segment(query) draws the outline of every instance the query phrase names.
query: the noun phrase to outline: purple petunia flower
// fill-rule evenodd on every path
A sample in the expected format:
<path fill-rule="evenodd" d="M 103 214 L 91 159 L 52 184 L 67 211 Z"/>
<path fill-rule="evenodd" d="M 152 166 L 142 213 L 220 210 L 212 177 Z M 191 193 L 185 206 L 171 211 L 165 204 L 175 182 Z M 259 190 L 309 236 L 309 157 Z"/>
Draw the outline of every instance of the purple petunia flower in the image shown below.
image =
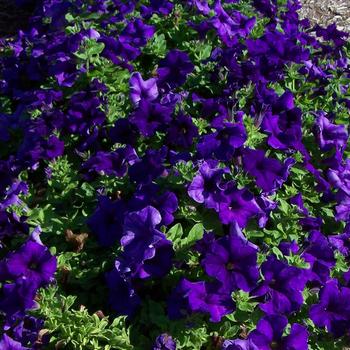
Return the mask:
<path fill-rule="evenodd" d="M 265 157 L 265 153 L 261 150 L 245 149 L 243 153 L 243 166 L 246 171 L 252 176 L 256 178 L 256 184 L 265 192 L 270 193 L 275 191 L 280 188 L 287 179 L 289 174 L 289 169 L 296 161 L 292 158 L 287 158 L 283 165 L 278 159 L 269 158 Z"/>
<path fill-rule="evenodd" d="M 328 239 L 332 247 L 342 253 L 346 257 L 350 255 L 350 227 L 348 224 L 345 228 L 344 232 L 341 234 L 332 235 L 328 236 Z"/>
<path fill-rule="evenodd" d="M 224 183 L 222 178 L 225 173 L 228 173 L 228 169 L 224 168 L 216 168 L 213 163 L 203 162 L 199 169 L 199 173 L 195 176 L 188 188 L 188 194 L 192 199 L 198 203 L 203 203 L 208 208 L 212 208 L 218 211 L 219 209 L 219 205 L 223 198 Z"/>
<path fill-rule="evenodd" d="M 17 279 L 15 283 L 4 283 L 1 290 L 0 295 L 0 310 L 5 313 L 8 318 L 18 313 L 23 314 L 27 310 L 33 308 L 36 304 L 34 300 L 35 296 L 37 292 L 38 288 L 36 281 L 32 281 L 28 279 L 20 278 L 22 279 Z M 1 272 L 1 265 L 0 267 L 0 274 Z"/>
<path fill-rule="evenodd" d="M 136 263 L 141 263 L 147 260 L 154 258 L 156 253 L 156 249 L 155 245 L 160 241 L 167 237 L 160 231 L 157 228 L 162 219 L 158 210 L 151 206 L 148 206 L 141 210 L 129 213 L 125 218 L 124 222 L 123 235 L 121 239 L 121 245 L 123 246 L 125 255 L 132 261 Z"/>
<path fill-rule="evenodd" d="M 135 127 L 134 126 L 130 121 L 128 118 L 121 118 L 116 121 L 114 125 L 109 131 L 109 135 L 111 140 L 115 143 L 120 143 L 132 146 L 135 144 L 139 134 Z"/>
<path fill-rule="evenodd" d="M 57 264 L 56 258 L 52 256 L 48 248 L 36 242 L 29 240 L 15 252 L 8 255 L 5 260 L 6 273 L 9 279 L 14 279 L 25 278 L 38 287 L 44 286 L 53 281 L 54 274 L 56 270 Z"/>
<path fill-rule="evenodd" d="M 145 155 L 131 166 L 130 165 L 129 172 L 130 180 L 139 184 L 145 185 L 149 184 L 154 180 L 164 174 L 165 174 L 165 169 L 164 164 L 168 149 L 164 146 L 160 149 L 154 150 L 152 149 L 146 150 Z"/>
<path fill-rule="evenodd" d="M 141 134 L 147 137 L 150 137 L 154 135 L 156 131 L 163 130 L 166 126 L 171 120 L 172 109 L 166 106 L 157 103 L 142 99 L 140 102 L 137 110 L 132 113 L 130 117 L 130 121 L 137 127 Z"/>
<path fill-rule="evenodd" d="M 24 202 L 19 198 L 20 193 L 25 195 L 28 194 L 29 187 L 28 186 L 26 182 L 15 180 L 5 192 L 4 194 L 4 198 L 0 203 L 0 210 L 4 210 L 10 206 L 13 205 L 20 205 Z"/>
<path fill-rule="evenodd" d="M 56 136 L 50 136 L 46 143 L 45 148 L 44 146 L 45 152 L 45 153 L 44 157 L 48 159 L 52 159 L 56 158 L 60 156 L 64 153 L 64 142 L 59 140 Z"/>
<path fill-rule="evenodd" d="M 215 1 L 214 10 L 216 15 L 209 21 L 216 31 L 223 43 L 229 47 L 231 47 L 238 42 L 238 37 L 246 37 L 255 25 L 255 18 L 248 18 L 238 11 L 232 11 L 229 13 L 224 10 L 222 6 L 220 1 Z"/>
<path fill-rule="evenodd" d="M 189 57 L 187 53 L 176 49 L 169 51 L 164 59 L 160 60 L 158 69 L 157 69 L 159 85 L 167 85 L 173 88 L 183 85 L 185 82 L 188 74 L 189 74 L 194 70 L 194 66 Z"/>
<path fill-rule="evenodd" d="M 10 212 L 3 210 L 4 211 L 0 211 L 0 242 L 3 238 L 7 237 L 11 237 L 17 235 L 27 235 L 29 232 L 29 227 L 27 223 L 24 221 L 26 221 L 26 217 L 24 216 L 18 217 L 16 213 L 14 212 Z"/>
<path fill-rule="evenodd" d="M 176 343 L 172 337 L 166 333 L 163 333 L 157 337 L 154 345 L 153 346 L 152 350 L 176 350 Z"/>
<path fill-rule="evenodd" d="M 220 219 L 223 224 L 228 224 L 232 223 L 236 221 L 240 227 L 245 227 L 247 224 L 249 219 L 259 214 L 263 213 L 261 209 L 258 205 L 252 193 L 245 189 L 238 189 L 233 183 L 229 183 L 227 187 L 224 192 L 224 197 L 223 201 L 219 205 L 219 215 Z"/>
<path fill-rule="evenodd" d="M 337 147 L 342 150 L 346 145 L 348 138 L 348 133 L 344 125 L 340 125 L 332 124 L 326 116 L 325 112 L 318 112 L 314 127 L 314 131 L 316 139 L 322 151 L 328 151 L 333 147 Z"/>
<path fill-rule="evenodd" d="M 243 124 L 239 123 L 234 124 L 232 123 L 224 123 L 223 127 L 219 129 L 215 132 L 211 134 L 206 135 L 201 138 L 197 146 L 198 153 L 202 158 L 206 159 L 210 158 L 214 156 L 217 160 L 227 161 L 231 160 L 234 155 L 235 151 L 242 146 L 245 142 L 247 138 L 246 132 Z"/>
<path fill-rule="evenodd" d="M 135 193 L 132 199 L 128 203 L 128 207 L 130 211 L 135 211 L 140 210 L 150 205 L 157 209 L 160 213 L 162 218 L 160 225 L 167 225 L 171 224 L 174 220 L 174 213 L 178 208 L 178 200 L 176 196 L 173 192 L 167 191 L 163 193 L 159 193 L 160 187 L 152 183 L 151 184 L 142 186 Z"/>
<path fill-rule="evenodd" d="M 148 79 L 149 80 L 144 80 L 139 72 L 136 72 L 132 74 L 129 82 L 130 86 L 130 98 L 133 104 L 137 106 L 140 100 L 154 101 L 158 96 L 158 92 L 157 83 L 156 79 L 152 78 Z"/>
<path fill-rule="evenodd" d="M 82 166 L 82 170 L 84 179 L 91 181 L 99 174 L 111 176 L 122 177 L 127 174 L 128 165 L 132 165 L 138 157 L 135 151 L 132 147 L 126 147 L 124 148 L 120 148 L 112 152 L 105 152 L 101 151 L 97 152 L 94 156 L 90 157 Z"/>
<path fill-rule="evenodd" d="M 210 321 L 215 322 L 220 322 L 223 316 L 232 313 L 235 309 L 235 304 L 232 299 L 230 294 L 223 292 L 218 289 L 217 285 L 202 281 L 196 282 L 191 282 L 185 279 L 180 282 L 181 288 L 185 293 L 183 296 L 186 298 L 188 305 L 189 310 L 192 312 L 210 313 Z"/>
<path fill-rule="evenodd" d="M 179 113 L 171 122 L 168 130 L 166 139 L 169 144 L 174 146 L 178 146 L 184 148 L 189 148 L 193 144 L 194 138 L 198 136 L 198 128 L 194 124 L 191 117 L 187 116 L 183 113 Z"/>
<path fill-rule="evenodd" d="M 29 349 L 28 347 L 24 347 L 21 343 L 16 341 L 11 338 L 6 334 L 4 334 L 0 340 L 0 348 L 3 350 L 24 350 Z"/>
<path fill-rule="evenodd" d="M 335 337 L 339 337 L 345 334 L 350 328 L 350 306 L 348 301 L 350 297 L 350 288 L 342 287 L 339 288 L 335 280 L 330 280 L 322 287 L 319 293 L 319 303 L 311 306 L 310 311 L 310 317 L 317 327 L 326 327 L 328 332 L 331 332 Z"/>
<path fill-rule="evenodd" d="M 146 45 L 148 39 L 152 38 L 155 32 L 155 27 L 145 24 L 140 18 L 136 18 L 136 19 L 128 22 L 128 23 L 121 33 L 119 37 L 120 42 L 129 44 L 133 46 L 138 48 Z"/>
<path fill-rule="evenodd" d="M 334 267 L 335 263 L 334 253 L 330 243 L 327 238 L 320 231 L 312 230 L 306 242 L 304 251 L 301 256 L 304 260 L 310 264 L 310 268 L 307 273 L 309 280 L 322 284 L 326 282 L 330 279 L 330 272 L 332 267 Z"/>
<path fill-rule="evenodd" d="M 113 309 L 117 312 L 118 315 L 122 315 L 133 316 L 140 304 L 140 299 L 137 295 L 132 287 L 130 278 L 119 271 L 117 263 L 116 268 L 106 274 L 106 278 L 109 289 L 109 303 Z"/>
<path fill-rule="evenodd" d="M 132 277 L 135 277 L 143 279 L 150 278 L 159 278 L 163 277 L 171 270 L 172 264 L 172 260 L 174 256 L 174 252 L 172 242 L 166 239 L 162 239 L 154 244 L 155 253 L 153 257 L 149 259 L 145 260 L 141 263 L 134 261 L 127 254 L 123 255 L 127 258 L 125 260 L 130 264 L 132 272 Z"/>
<path fill-rule="evenodd" d="M 262 264 L 261 269 L 264 279 L 256 289 L 252 291 L 252 295 L 259 297 L 264 297 L 264 301 L 260 303 L 260 308 L 267 314 L 287 314 L 299 310 L 303 302 L 303 297 L 302 293 L 306 284 L 307 278 L 303 270 L 293 266 L 290 266 L 284 262 L 279 260 L 273 255 L 268 257 L 266 261 Z"/>
<path fill-rule="evenodd" d="M 249 339 L 252 340 L 259 350 L 283 349 L 288 350 L 308 350 L 308 333 L 306 327 L 296 323 L 291 326 L 289 335 L 283 337 L 283 332 L 288 323 L 288 319 L 284 316 L 276 315 L 264 316 L 258 323 L 256 329 L 249 334 Z"/>
<path fill-rule="evenodd" d="M 201 264 L 204 268 L 207 274 L 221 282 L 224 290 L 227 290 L 229 294 L 236 289 L 240 289 L 249 292 L 254 288 L 259 277 L 259 273 L 257 265 L 257 256 L 258 248 L 244 237 L 237 223 L 233 223 L 230 229 L 230 234 L 215 241 L 210 244 L 202 259 Z"/>
<path fill-rule="evenodd" d="M 259 348 L 255 345 L 251 339 L 241 340 L 242 339 L 238 339 L 234 340 L 225 340 L 223 344 L 222 350 L 259 350 Z"/>
<path fill-rule="evenodd" d="M 125 204 L 121 201 L 111 201 L 108 197 L 103 196 L 99 197 L 98 205 L 95 211 L 92 215 L 87 221 L 87 224 L 91 230 L 97 237 L 98 242 L 103 246 L 109 246 L 113 245 L 117 241 L 119 241 L 122 235 L 124 216 L 126 212 L 126 208 Z"/>

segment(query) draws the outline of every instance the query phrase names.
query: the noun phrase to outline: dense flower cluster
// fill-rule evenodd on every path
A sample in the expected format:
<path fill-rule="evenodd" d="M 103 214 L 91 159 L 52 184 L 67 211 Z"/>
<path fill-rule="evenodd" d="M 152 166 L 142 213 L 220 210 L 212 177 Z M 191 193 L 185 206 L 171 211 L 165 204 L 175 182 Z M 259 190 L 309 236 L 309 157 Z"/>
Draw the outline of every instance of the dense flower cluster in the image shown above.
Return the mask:
<path fill-rule="evenodd" d="M 33 15 L 15 37 L 2 39 L 0 62 L 0 299 L 1 349 L 42 348 L 49 340 L 39 334 L 45 323 L 40 317 L 41 290 L 56 282 L 59 292 L 77 294 L 91 312 L 101 307 L 113 317 L 127 316 L 131 343 L 137 349 L 214 349 L 288 350 L 325 349 L 346 344 L 350 331 L 350 160 L 347 148 L 350 101 L 350 66 L 347 36 L 333 25 L 326 28 L 310 26 L 308 20 L 299 20 L 299 0 L 167 0 L 31 1 L 16 1 L 16 5 L 32 9 Z M 46 330 L 56 337 L 58 327 Z M 82 348 L 72 341 L 71 348 Z"/>

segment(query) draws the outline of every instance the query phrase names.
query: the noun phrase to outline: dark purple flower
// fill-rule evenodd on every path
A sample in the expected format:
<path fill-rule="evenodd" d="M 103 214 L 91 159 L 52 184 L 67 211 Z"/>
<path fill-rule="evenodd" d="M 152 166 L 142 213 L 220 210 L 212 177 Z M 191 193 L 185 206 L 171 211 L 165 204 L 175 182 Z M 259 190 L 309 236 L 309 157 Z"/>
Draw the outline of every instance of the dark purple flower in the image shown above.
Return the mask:
<path fill-rule="evenodd" d="M 3 350 L 24 350 L 29 349 L 28 347 L 24 347 L 21 343 L 16 341 L 11 338 L 6 334 L 4 334 L 0 340 L 0 348 Z"/>
<path fill-rule="evenodd" d="M 318 112 L 314 127 L 314 130 L 317 141 L 322 151 L 327 151 L 334 147 L 338 147 L 343 150 L 346 145 L 348 138 L 348 133 L 344 125 L 340 125 L 332 124 L 326 116 L 325 112 Z"/>
<path fill-rule="evenodd" d="M 171 120 L 172 109 L 166 106 L 156 103 L 150 102 L 146 100 L 141 100 L 137 110 L 133 112 L 130 116 L 130 121 L 137 127 L 141 134 L 147 137 L 153 136 L 156 131 L 165 129 L 167 125 Z"/>
<path fill-rule="evenodd" d="M 192 312 L 210 313 L 210 321 L 215 322 L 220 322 L 223 316 L 232 313 L 235 309 L 235 305 L 232 299 L 230 294 L 224 293 L 220 291 L 215 284 L 211 284 L 203 281 L 195 282 L 191 282 L 185 279 L 180 282 L 182 288 L 185 292 L 184 296 L 187 301 L 189 310 Z"/>
<path fill-rule="evenodd" d="M 135 20 L 129 21 L 126 27 L 124 28 L 119 37 L 120 42 L 129 44 L 133 46 L 138 48 L 146 45 L 148 39 L 152 37 L 155 32 L 155 27 L 145 24 L 140 18 L 136 18 Z"/>
<path fill-rule="evenodd" d="M 242 340 L 240 339 L 237 339 L 233 340 L 225 340 L 223 344 L 222 350 L 259 350 L 259 348 L 255 345 L 251 339 Z"/>
<path fill-rule="evenodd" d="M 223 175 L 229 171 L 225 168 L 216 168 L 213 163 L 203 162 L 200 167 L 198 174 L 194 178 L 188 188 L 188 194 L 192 199 L 198 203 L 204 203 L 207 208 L 212 208 L 219 211 L 219 205 L 223 198 L 223 192 L 224 188 Z"/>
<path fill-rule="evenodd" d="M 255 25 L 255 18 L 248 18 L 238 11 L 231 11 L 231 13 L 227 13 L 223 8 L 220 1 L 215 1 L 214 9 L 215 15 L 210 21 L 211 25 L 216 29 L 218 35 L 223 42 L 229 47 L 231 47 L 238 42 L 238 37 L 246 37 Z"/>
<path fill-rule="evenodd" d="M 350 255 L 350 227 L 348 224 L 345 228 L 344 232 L 341 234 L 332 235 L 328 236 L 328 239 L 332 247 L 342 253 L 346 257 Z"/>
<path fill-rule="evenodd" d="M 140 49 L 133 46 L 127 42 L 122 42 L 110 36 L 102 35 L 97 41 L 104 43 L 105 47 L 100 55 L 110 60 L 115 64 L 131 70 L 132 67 L 127 63 L 130 61 L 132 61 L 138 57 L 141 53 Z"/>
<path fill-rule="evenodd" d="M 236 221 L 240 227 L 245 227 L 247 224 L 249 219 L 256 216 L 262 212 L 261 208 L 258 205 L 252 193 L 245 189 L 238 189 L 235 185 L 231 183 L 224 192 L 224 197 L 223 201 L 219 205 L 219 215 L 220 219 L 223 224 L 230 224 Z"/>
<path fill-rule="evenodd" d="M 164 174 L 165 170 L 164 164 L 167 153 L 167 148 L 163 146 L 161 149 L 157 150 L 150 149 L 146 151 L 145 155 L 131 166 L 130 165 L 129 172 L 130 180 L 139 184 L 144 184 L 142 185 L 150 184 L 154 180 Z"/>
<path fill-rule="evenodd" d="M 135 72 L 131 77 L 129 82 L 130 86 L 130 98 L 134 105 L 138 105 L 141 100 L 153 101 L 158 97 L 158 93 L 157 82 L 155 78 L 151 78 L 147 80 L 144 80 L 139 72 Z"/>
<path fill-rule="evenodd" d="M 50 136 L 46 143 L 46 145 L 44 147 L 45 153 L 44 157 L 48 159 L 53 159 L 58 157 L 62 155 L 64 151 L 64 142 L 59 140 L 56 136 Z"/>
<path fill-rule="evenodd" d="M 304 251 L 301 256 L 304 260 L 310 264 L 310 268 L 307 273 L 309 280 L 321 283 L 325 283 L 330 277 L 330 272 L 331 268 L 335 265 L 334 253 L 330 243 L 327 238 L 321 232 L 313 230 L 310 234 L 306 242 Z"/>
<path fill-rule="evenodd" d="M 87 221 L 87 225 L 88 225 L 90 229 L 97 237 L 98 242 L 103 246 L 111 246 L 122 237 L 124 216 L 126 212 L 126 208 L 124 203 L 121 200 L 115 201 L 110 200 L 107 196 L 100 196 L 99 199 L 98 205 L 95 211 L 92 215 Z"/>
<path fill-rule="evenodd" d="M 128 207 L 130 211 L 135 211 L 140 210 L 150 205 L 157 209 L 160 213 L 162 218 L 160 225 L 167 225 L 171 224 L 174 220 L 174 213 L 178 207 L 178 201 L 176 196 L 173 192 L 167 191 L 163 193 L 160 193 L 160 187 L 152 183 L 151 184 L 142 186 L 135 193 L 132 199 L 128 202 Z"/>
<path fill-rule="evenodd" d="M 168 15 L 172 12 L 174 5 L 173 3 L 167 0 L 150 0 L 149 2 L 149 6 L 147 6 L 141 5 L 141 13 L 144 18 L 148 18 L 152 16 L 155 13 L 163 16 L 167 16 Z"/>
<path fill-rule="evenodd" d="M 109 132 L 110 138 L 114 143 L 120 143 L 133 146 L 135 144 L 137 139 L 139 135 L 138 131 L 136 129 L 129 119 L 125 118 L 121 118 L 123 119 L 119 119 L 115 122 L 114 127 L 111 128 Z"/>
<path fill-rule="evenodd" d="M 189 74 L 194 70 L 194 66 L 189 57 L 187 53 L 176 49 L 169 51 L 165 58 L 159 61 L 159 65 L 157 71 L 159 79 L 159 85 L 168 85 L 173 88 L 183 85 L 185 82 L 188 74 Z"/>
<path fill-rule="evenodd" d="M 198 153 L 205 159 L 210 158 L 213 156 L 219 160 L 227 161 L 231 160 L 236 150 L 242 146 L 247 138 L 246 132 L 243 124 L 239 123 L 234 124 L 232 123 L 224 123 L 223 127 L 219 129 L 215 132 L 211 134 L 206 135 L 201 138 L 197 146 Z"/>
<path fill-rule="evenodd" d="M 259 350 L 281 349 L 286 350 L 308 350 L 308 333 L 306 327 L 296 323 L 292 324 L 289 335 L 283 337 L 283 333 L 288 323 L 288 319 L 284 316 L 276 315 L 264 316 L 258 323 L 256 330 L 252 331 L 249 336 Z"/>
<path fill-rule="evenodd" d="M 57 264 L 56 258 L 52 256 L 48 248 L 36 242 L 29 240 L 16 251 L 16 252 L 8 254 L 5 260 L 5 264 L 8 276 L 11 279 L 25 278 L 29 280 L 38 287 L 44 286 L 53 281 L 54 274 L 56 270 Z"/>
<path fill-rule="evenodd" d="M 124 148 L 120 148 L 112 152 L 105 152 L 101 151 L 97 152 L 94 156 L 90 157 L 82 166 L 83 177 L 88 181 L 92 180 L 99 174 L 118 177 L 122 177 L 127 174 L 128 164 L 133 164 L 137 157 L 136 153 L 134 149 L 130 147 L 126 147 Z"/>
<path fill-rule="evenodd" d="M 177 146 L 184 148 L 189 148 L 193 143 L 194 138 L 198 136 L 198 128 L 194 124 L 191 118 L 180 112 L 171 122 L 167 134 L 166 140 L 170 145 Z"/>
<path fill-rule="evenodd" d="M 149 259 L 145 260 L 141 263 L 133 261 L 135 259 L 130 259 L 126 253 L 125 256 L 125 261 L 132 260 L 130 265 L 135 264 L 132 267 L 132 277 L 144 279 L 152 277 L 153 278 L 160 278 L 166 275 L 170 270 L 172 266 L 172 260 L 174 255 L 174 251 L 172 246 L 172 242 L 166 239 L 162 239 L 154 244 L 155 253 L 153 257 Z"/>
<path fill-rule="evenodd" d="M 280 188 L 287 179 L 288 177 L 290 168 L 296 161 L 292 158 L 287 158 L 283 165 L 278 159 L 269 158 L 265 157 L 265 153 L 261 150 L 245 149 L 243 153 L 243 166 L 246 171 L 252 176 L 256 178 L 256 183 L 263 191 L 268 193 L 273 192 Z"/>
<path fill-rule="evenodd" d="M 258 216 L 258 223 L 260 228 L 262 228 L 266 226 L 270 213 L 277 208 L 278 204 L 278 203 L 272 200 L 267 196 L 263 194 L 256 198 L 256 200 L 258 205 L 261 209 L 262 211 Z"/>
<path fill-rule="evenodd" d="M 104 122 L 106 117 L 104 112 L 101 109 L 102 104 L 102 100 L 92 91 L 87 90 L 75 93 L 69 100 L 68 109 L 65 118 L 64 128 L 67 129 L 67 133 L 80 134 L 84 134 L 93 126 L 100 125 Z"/>
<path fill-rule="evenodd" d="M 171 336 L 166 333 L 163 333 L 157 337 L 154 345 L 153 346 L 152 350 L 176 350 L 176 343 Z"/>
<path fill-rule="evenodd" d="M 304 206 L 304 202 L 301 193 L 298 193 L 298 194 L 290 198 L 291 205 L 292 204 L 293 204 L 297 206 L 299 212 L 302 214 L 307 216 L 309 213 L 308 209 Z"/>
<path fill-rule="evenodd" d="M 201 264 L 204 268 L 207 274 L 222 283 L 224 289 L 230 293 L 236 289 L 240 289 L 247 292 L 251 291 L 255 286 L 259 277 L 259 273 L 257 265 L 257 256 L 258 248 L 244 237 L 237 223 L 233 223 L 230 229 L 230 234 L 215 241 L 210 244 L 202 259 Z"/>
<path fill-rule="evenodd" d="M 140 300 L 132 287 L 130 278 L 119 271 L 117 264 L 116 268 L 106 274 L 106 278 L 109 291 L 109 303 L 113 309 L 118 315 L 122 315 L 133 316 L 137 309 L 140 304 Z"/>
<path fill-rule="evenodd" d="M 6 237 L 10 237 L 18 235 L 27 235 L 29 232 L 29 227 L 26 223 L 26 217 L 24 216 L 18 217 L 16 213 L 12 212 L 4 211 L 0 211 L 0 241 Z"/>
<path fill-rule="evenodd" d="M 121 243 L 124 249 L 125 255 L 132 261 L 136 263 L 141 263 L 147 260 L 154 258 L 156 253 L 156 243 L 166 238 L 166 236 L 160 231 L 157 228 L 161 221 L 161 216 L 158 210 L 151 206 L 148 206 L 141 210 L 129 213 L 125 218 L 124 222 L 123 235 L 121 239 Z"/>
<path fill-rule="evenodd" d="M 4 283 L 0 291 L 0 310 L 4 312 L 8 318 L 18 313 L 23 314 L 27 310 L 33 308 L 36 304 L 34 300 L 36 294 L 38 289 L 38 286 L 35 281 L 30 280 L 21 278 L 23 279 L 17 279 L 15 283 Z"/>
<path fill-rule="evenodd" d="M 19 197 L 20 194 L 28 194 L 28 186 L 25 182 L 16 180 L 11 185 L 5 192 L 4 194 L 4 198 L 0 203 L 0 210 L 4 210 L 10 206 L 13 205 L 21 205 L 22 201 Z"/>
<path fill-rule="evenodd" d="M 266 261 L 262 264 L 261 269 L 264 279 L 256 289 L 252 291 L 252 295 L 259 297 L 263 297 L 264 302 L 260 303 L 260 308 L 267 314 L 287 314 L 299 310 L 303 302 L 303 297 L 302 293 L 304 289 L 307 279 L 303 270 L 293 266 L 290 266 L 284 262 L 279 260 L 273 255 L 268 257 Z"/>
<path fill-rule="evenodd" d="M 327 331 L 332 333 L 335 337 L 339 337 L 345 334 L 350 329 L 350 306 L 348 301 L 350 297 L 350 288 L 342 287 L 339 288 L 335 280 L 330 280 L 322 287 L 319 293 L 320 304 L 312 305 L 310 309 L 310 317 L 317 327 L 326 327 Z"/>
<path fill-rule="evenodd" d="M 316 27 L 316 32 L 317 36 L 322 36 L 324 40 L 332 40 L 336 46 L 336 47 L 340 47 L 344 45 L 346 42 L 345 38 L 346 39 L 349 35 L 349 34 L 343 31 L 339 31 L 336 24 L 334 23 L 333 23 L 324 28 L 318 25 Z"/>

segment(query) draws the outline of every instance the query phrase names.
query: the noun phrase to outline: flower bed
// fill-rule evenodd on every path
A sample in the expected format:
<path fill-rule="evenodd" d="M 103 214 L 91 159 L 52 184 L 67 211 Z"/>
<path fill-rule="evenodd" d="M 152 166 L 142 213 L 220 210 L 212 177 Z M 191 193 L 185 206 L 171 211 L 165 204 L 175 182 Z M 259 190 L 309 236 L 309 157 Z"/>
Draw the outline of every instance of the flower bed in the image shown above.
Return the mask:
<path fill-rule="evenodd" d="M 335 24 L 323 29 L 298 18 L 298 0 L 247 0 L 131 1 L 113 0 L 85 1 L 45 0 L 41 1 L 19 1 L 15 4 L 34 11 L 30 20 L 16 36 L 3 40 L 0 59 L 0 289 L 1 349 L 184 349 L 317 350 L 342 349 L 350 343 L 350 225 L 350 202 L 348 133 L 350 101 L 349 35 L 336 29 Z"/>

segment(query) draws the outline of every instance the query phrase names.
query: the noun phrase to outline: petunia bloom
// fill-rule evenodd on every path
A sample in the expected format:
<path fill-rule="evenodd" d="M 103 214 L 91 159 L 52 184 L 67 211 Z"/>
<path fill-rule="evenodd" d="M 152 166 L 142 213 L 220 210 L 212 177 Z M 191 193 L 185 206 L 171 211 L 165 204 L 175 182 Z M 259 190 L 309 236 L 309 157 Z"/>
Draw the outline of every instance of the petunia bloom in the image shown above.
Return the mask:
<path fill-rule="evenodd" d="M 176 49 L 175 49 L 168 52 L 168 53 L 164 59 L 160 60 L 158 69 L 157 70 L 160 85 L 167 85 L 173 88 L 183 85 L 185 82 L 188 74 L 189 74 L 194 70 L 194 66 L 189 57 L 187 53 Z"/>
<path fill-rule="evenodd" d="M 232 313 L 235 309 L 235 304 L 232 299 L 230 294 L 224 293 L 220 291 L 217 287 L 217 285 L 202 281 L 196 282 L 191 282 L 185 279 L 183 279 L 180 283 L 185 293 L 184 296 L 187 301 L 189 310 L 192 312 L 210 313 L 210 321 L 215 322 L 220 322 L 223 316 Z"/>
<path fill-rule="evenodd" d="M 136 72 L 132 74 L 129 82 L 130 86 L 130 98 L 133 104 L 137 106 L 140 100 L 146 100 L 151 101 L 155 100 L 158 96 L 158 91 L 156 79 L 152 78 L 148 79 L 149 80 L 144 80 L 139 72 Z"/>
<path fill-rule="evenodd" d="M 228 224 L 232 223 L 236 221 L 240 227 L 245 227 L 247 224 L 249 219 L 259 214 L 263 213 L 261 209 L 257 203 L 252 193 L 245 189 L 239 189 L 232 183 L 224 190 L 224 199 L 219 205 L 219 215 L 220 219 L 223 224 Z"/>
<path fill-rule="evenodd" d="M 254 288 L 259 277 L 259 273 L 257 265 L 257 256 L 258 248 L 244 237 L 237 223 L 234 223 L 231 227 L 229 235 L 221 238 L 211 243 L 205 253 L 201 263 L 207 274 L 222 283 L 224 289 L 230 293 L 236 289 L 240 289 L 249 292 Z"/>
<path fill-rule="evenodd" d="M 98 241 L 101 245 L 106 247 L 111 246 L 115 243 L 120 239 L 122 235 L 124 216 L 126 212 L 126 207 L 124 203 L 120 200 L 114 201 L 105 196 L 100 196 L 98 202 L 98 204 L 94 212 L 87 221 L 87 224 L 94 235 L 96 235 Z"/>
<path fill-rule="evenodd" d="M 268 257 L 266 261 L 262 264 L 261 269 L 264 279 L 252 293 L 252 295 L 259 297 L 263 297 L 263 299 L 259 306 L 267 314 L 287 314 L 300 309 L 303 302 L 303 297 L 302 293 L 304 289 L 307 279 L 305 272 L 301 269 L 293 266 L 290 266 L 286 263 L 277 259 L 274 255 Z"/>
<path fill-rule="evenodd" d="M 288 323 L 288 319 L 284 316 L 278 315 L 270 315 L 262 318 L 258 323 L 256 329 L 249 334 L 249 339 L 252 340 L 259 350 L 283 349 L 288 350 L 308 350 L 308 333 L 306 327 L 296 323 L 292 324 L 289 335 L 283 337 L 283 333 Z"/>
<path fill-rule="evenodd" d="M 53 281 L 55 270 L 56 272 L 57 263 L 56 258 L 52 256 L 48 248 L 36 242 L 30 240 L 25 243 L 15 252 L 8 254 L 5 260 L 5 265 L 9 279 L 13 279 L 26 278 L 38 287 L 44 286 Z"/>
<path fill-rule="evenodd" d="M 288 177 L 290 168 L 296 161 L 292 158 L 287 158 L 284 164 L 276 159 L 265 157 L 265 153 L 261 150 L 245 149 L 243 153 L 243 166 L 246 171 L 252 176 L 256 178 L 256 184 L 265 192 L 270 193 L 275 191 L 281 187 Z"/>
<path fill-rule="evenodd" d="M 153 346 L 152 350 L 176 350 L 176 343 L 172 337 L 166 333 L 163 333 L 157 337 L 154 345 Z"/>
<path fill-rule="evenodd" d="M 219 168 L 215 167 L 213 163 L 203 162 L 199 168 L 198 174 L 194 178 L 188 188 L 188 194 L 192 199 L 198 203 L 203 203 L 208 208 L 212 208 L 218 211 L 220 202 L 223 200 L 223 192 L 224 188 L 223 175 L 229 171 L 225 168 Z"/>
<path fill-rule="evenodd" d="M 319 303 L 311 306 L 310 311 L 310 319 L 319 327 L 324 327 L 336 337 L 340 337 L 350 330 L 350 306 L 348 301 L 350 297 L 350 288 L 344 287 L 338 287 L 336 280 L 330 280 L 322 287 L 319 293 Z"/>
<path fill-rule="evenodd" d="M 338 125 L 331 123 L 329 119 L 327 118 L 325 113 L 321 111 L 317 113 L 317 115 L 314 126 L 314 131 L 316 139 L 322 151 L 328 151 L 334 147 L 338 147 L 339 149 L 343 149 L 346 145 L 348 138 L 348 133 L 344 125 Z"/>
<path fill-rule="evenodd" d="M 219 160 L 226 161 L 231 160 L 234 155 L 236 150 L 240 148 L 245 142 L 247 138 L 246 132 L 243 124 L 239 123 L 224 123 L 223 127 L 217 129 L 217 131 L 211 134 L 207 134 L 200 139 L 197 148 L 198 152 L 201 157 L 205 159 L 211 158 L 213 157 Z"/>

